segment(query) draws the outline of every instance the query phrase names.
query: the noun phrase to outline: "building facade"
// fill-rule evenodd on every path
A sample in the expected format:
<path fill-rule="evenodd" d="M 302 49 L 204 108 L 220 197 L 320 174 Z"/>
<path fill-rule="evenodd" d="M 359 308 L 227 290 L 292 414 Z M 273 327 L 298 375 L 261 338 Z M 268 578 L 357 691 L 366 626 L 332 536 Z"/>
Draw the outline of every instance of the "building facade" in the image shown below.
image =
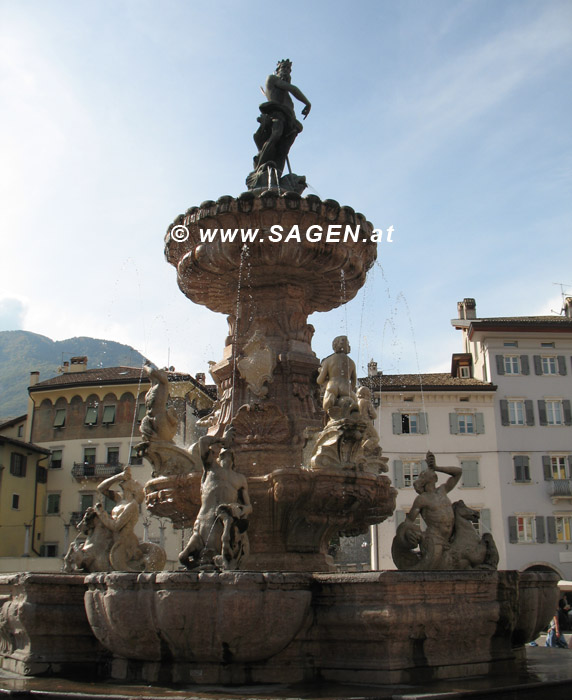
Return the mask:
<path fill-rule="evenodd" d="M 39 525 L 43 511 L 46 493 L 49 458 L 49 450 L 26 441 L 27 416 L 23 415 L 0 424 L 0 558 L 7 558 L 27 557 L 40 554 L 43 545 L 44 531 Z"/>
<path fill-rule="evenodd" d="M 29 439 L 51 453 L 41 515 L 37 516 L 43 535 L 42 556 L 62 558 L 76 533 L 75 526 L 87 508 L 101 499 L 96 486 L 106 478 L 121 471 L 129 464 L 132 468 L 133 477 L 143 484 L 151 478 L 152 468 L 148 462 L 136 455 L 136 445 L 142 440 L 139 430 L 140 423 L 145 414 L 145 395 L 151 385 L 140 368 L 123 367 L 87 369 L 87 358 L 73 358 L 59 376 L 41 382 L 34 371 L 31 376 L 29 417 Z M 198 438 L 195 424 L 198 417 L 209 410 L 213 403 L 212 393 L 201 382 L 187 374 L 169 372 L 171 401 L 179 419 L 179 430 L 175 440 L 181 446 L 188 445 Z M 174 531 L 170 522 L 152 517 L 143 506 L 136 532 L 140 539 L 157 543 L 165 547 L 169 562 L 175 563 L 184 533 Z M 112 503 L 105 503 L 109 510 Z"/>

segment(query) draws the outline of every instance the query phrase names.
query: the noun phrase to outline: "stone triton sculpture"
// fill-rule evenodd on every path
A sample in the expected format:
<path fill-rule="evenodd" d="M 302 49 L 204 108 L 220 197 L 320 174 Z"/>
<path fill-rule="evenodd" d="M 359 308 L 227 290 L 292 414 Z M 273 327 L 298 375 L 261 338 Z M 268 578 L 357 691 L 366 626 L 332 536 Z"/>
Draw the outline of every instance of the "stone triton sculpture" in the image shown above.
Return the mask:
<path fill-rule="evenodd" d="M 139 541 L 134 531 L 139 518 L 139 508 L 144 499 L 144 488 L 132 477 L 130 467 L 126 467 L 122 472 L 105 480 L 98 485 L 99 492 L 116 503 L 110 515 L 105 511 L 101 502 L 88 509 L 78 527 L 79 535 L 71 545 L 64 559 L 63 571 L 67 572 L 80 571 L 94 572 L 99 571 L 161 571 L 166 563 L 166 552 L 157 544 Z M 113 487 L 120 486 L 121 493 Z"/>
<path fill-rule="evenodd" d="M 275 73 L 267 77 L 264 92 L 268 101 L 260 105 L 259 127 L 254 136 L 254 140 L 259 150 L 253 161 L 254 168 L 247 178 L 246 182 L 249 189 L 254 190 L 261 188 L 266 189 L 274 187 L 282 191 L 290 190 L 300 193 L 306 188 L 305 178 L 291 173 L 283 176 L 284 167 L 288 162 L 288 153 L 297 136 L 303 129 L 302 125 L 296 118 L 291 95 L 304 104 L 302 114 L 305 119 L 310 112 L 311 104 L 299 88 L 291 83 L 291 61 L 287 59 L 278 62 Z"/>
<path fill-rule="evenodd" d="M 478 519 L 478 513 L 465 505 L 462 500 L 452 504 L 447 494 L 456 486 L 462 476 L 462 469 L 458 467 L 437 467 L 434 455 L 428 451 L 426 458 L 428 468 L 423 471 L 413 484 L 418 495 L 404 521 L 398 527 L 392 546 L 392 557 L 398 569 L 423 570 L 497 569 L 499 559 L 497 549 L 491 534 L 487 533 L 480 538 L 471 523 Z M 450 475 L 445 483 L 437 486 L 438 472 Z M 420 514 L 427 528 L 422 531 L 415 522 Z"/>

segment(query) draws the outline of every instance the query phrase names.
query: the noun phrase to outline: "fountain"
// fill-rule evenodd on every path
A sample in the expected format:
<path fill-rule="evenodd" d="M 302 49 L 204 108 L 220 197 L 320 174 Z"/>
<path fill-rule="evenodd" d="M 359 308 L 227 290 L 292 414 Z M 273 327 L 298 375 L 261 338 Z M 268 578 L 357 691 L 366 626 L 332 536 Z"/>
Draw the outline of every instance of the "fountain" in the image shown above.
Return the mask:
<path fill-rule="evenodd" d="M 367 390 L 358 390 L 347 337 L 335 338 L 332 355 L 320 363 L 310 346 L 314 328 L 306 322 L 310 312 L 331 310 L 355 297 L 377 256 L 372 224 L 350 207 L 312 195 L 301 197 L 306 178 L 289 172 L 288 151 L 300 130 L 289 94 L 304 102 L 306 117 L 311 103 L 290 81 L 290 62 L 280 62 L 275 76 L 269 76 L 255 140 L 259 149 L 243 195 L 204 202 L 176 218 L 165 236 L 165 257 L 176 269 L 179 288 L 192 301 L 228 316 L 229 330 L 222 358 L 210 367 L 220 395 L 206 435 L 188 451 L 176 447 L 169 436 L 167 412 L 153 394 L 140 452 L 153 462 L 156 474 L 145 486 L 147 509 L 181 528 L 195 527 L 181 560 L 191 571 L 96 572 L 85 577 L 87 616 L 94 636 L 112 656 L 111 677 L 125 681 L 234 684 L 330 680 L 335 682 L 396 683 L 488 673 L 510 665 L 551 616 L 558 595 L 553 575 L 495 570 L 493 554 L 483 569 L 463 564 L 464 571 L 444 570 L 453 564 L 417 565 L 427 555 L 409 551 L 423 538 L 411 523 L 398 554 L 411 570 L 336 574 L 327 546 L 335 535 L 358 535 L 393 514 L 396 492 L 389 480 Z M 15 606 L 4 625 L 4 657 L 14 658 L 13 630 L 22 625 Z M 348 233 L 335 242 L 307 235 L 311 231 Z M 219 232 L 257 230 L 249 242 Z M 23 594 L 26 581 L 13 579 L 9 595 Z M 230 494 L 213 503 L 217 489 Z M 205 241 L 206 229 L 219 233 Z M 290 233 L 275 243 L 278 231 Z"/>

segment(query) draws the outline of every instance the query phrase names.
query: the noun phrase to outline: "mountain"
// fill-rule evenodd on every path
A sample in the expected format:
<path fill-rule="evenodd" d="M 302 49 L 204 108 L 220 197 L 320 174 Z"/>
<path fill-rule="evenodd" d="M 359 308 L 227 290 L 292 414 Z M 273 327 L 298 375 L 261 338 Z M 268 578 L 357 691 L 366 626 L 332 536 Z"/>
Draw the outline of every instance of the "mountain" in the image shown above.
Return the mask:
<path fill-rule="evenodd" d="M 24 414 L 27 410 L 27 403 L 30 372 L 38 370 L 42 381 L 57 375 L 59 367 L 72 356 L 88 356 L 88 368 L 123 366 L 138 367 L 147 359 L 130 346 L 115 342 L 87 337 L 77 337 L 55 342 L 47 337 L 27 331 L 0 331 L 0 417 L 5 418 Z"/>

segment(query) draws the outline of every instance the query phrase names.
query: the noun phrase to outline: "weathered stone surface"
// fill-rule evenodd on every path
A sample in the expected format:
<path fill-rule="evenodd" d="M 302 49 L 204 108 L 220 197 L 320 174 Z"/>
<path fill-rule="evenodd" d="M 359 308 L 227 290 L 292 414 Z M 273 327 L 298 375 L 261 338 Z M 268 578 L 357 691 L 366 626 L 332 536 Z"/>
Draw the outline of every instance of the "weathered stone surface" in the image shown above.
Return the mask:
<path fill-rule="evenodd" d="M 44 673 L 70 673 L 87 667 L 92 674 L 95 667 L 107 654 L 94 636 L 87 620 L 84 605 L 85 582 L 84 575 L 20 573 L 0 576 L 0 665 L 3 669 L 26 675 L 40 675 Z"/>
<path fill-rule="evenodd" d="M 216 573 L 96 574 L 89 576 L 86 603 L 90 622 L 98 639 L 114 653 L 113 676 L 124 679 L 142 677 L 152 683 L 158 679 L 180 682 L 232 683 L 315 680 L 364 683 L 397 683 L 489 673 L 507 667 L 521 656 L 518 646 L 530 641 L 550 618 L 558 596 L 555 574 L 506 572 L 408 572 L 390 571 L 349 574 L 311 574 L 232 572 Z"/>

